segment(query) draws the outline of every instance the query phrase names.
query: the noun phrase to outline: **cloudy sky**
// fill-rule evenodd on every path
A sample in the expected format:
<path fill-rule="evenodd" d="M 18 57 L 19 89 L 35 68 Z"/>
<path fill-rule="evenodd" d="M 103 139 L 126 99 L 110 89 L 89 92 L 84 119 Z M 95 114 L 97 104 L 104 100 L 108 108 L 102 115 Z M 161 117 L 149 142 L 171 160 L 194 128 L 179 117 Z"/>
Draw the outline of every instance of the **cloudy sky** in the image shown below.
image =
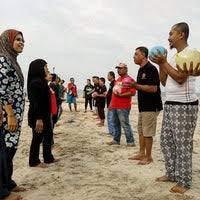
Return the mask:
<path fill-rule="evenodd" d="M 155 45 L 159 44 L 165 46 L 168 50 L 168 33 L 172 25 L 178 22 L 184 21 L 188 23 L 191 31 L 189 40 L 189 44 L 195 48 L 200 49 L 200 29 L 199 24 L 200 14 L 199 10 L 200 6 L 200 0 L 194 0 L 185 1 L 181 0 L 169 0 L 165 1 L 155 0 L 148 1 L 142 0 L 138 1 L 134 0 L 35 0 L 31 1 L 25 0 L 14 0 L 10 1 L 1 1 L 0 24 L 0 32 L 10 28 L 20 29 L 23 32 L 25 40 L 25 46 L 24 51 L 18 59 L 26 78 L 29 64 L 33 59 L 42 58 L 48 62 L 51 72 L 55 67 L 55 72 L 68 82 L 69 77 L 74 77 L 79 88 L 82 89 L 86 79 L 94 75 L 106 77 L 108 71 L 115 70 L 115 66 L 120 62 L 126 62 L 129 66 L 129 74 L 136 78 L 138 67 L 133 62 L 133 53 L 135 48 L 142 45 L 150 48 Z M 175 53 L 170 51 L 169 56 Z"/>

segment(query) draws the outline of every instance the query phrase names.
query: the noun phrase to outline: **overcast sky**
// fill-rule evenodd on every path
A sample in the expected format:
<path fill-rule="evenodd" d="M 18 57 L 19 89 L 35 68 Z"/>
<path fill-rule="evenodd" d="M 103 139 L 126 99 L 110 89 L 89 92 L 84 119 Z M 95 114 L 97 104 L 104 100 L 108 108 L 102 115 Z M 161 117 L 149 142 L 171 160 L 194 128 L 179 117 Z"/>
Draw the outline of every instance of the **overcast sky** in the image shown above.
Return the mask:
<path fill-rule="evenodd" d="M 23 32 L 25 40 L 25 47 L 23 52 L 18 59 L 26 79 L 29 64 L 33 59 L 42 58 L 48 62 L 49 68 L 52 72 L 55 66 L 55 71 L 63 79 L 68 81 L 70 77 L 74 77 L 79 88 L 82 89 L 86 79 L 94 75 L 106 77 L 108 71 L 115 70 L 115 66 L 120 62 L 126 62 L 129 67 L 129 74 L 136 78 L 138 67 L 134 64 L 132 59 L 135 48 L 142 45 L 150 48 L 155 45 L 159 44 L 165 46 L 168 50 L 168 33 L 172 25 L 179 22 L 184 21 L 188 23 L 190 27 L 190 33 L 189 44 L 194 47 L 200 50 L 200 0 L 194 0 L 185 1 L 181 0 L 169 0 L 165 1 L 155 0 L 148 1 L 142 0 L 138 1 L 134 0 L 29 0 L 13 0 L 5 1 L 1 0 L 0 25 L 0 32 L 10 28 L 18 29 Z M 170 51 L 169 56 L 175 53 Z"/>

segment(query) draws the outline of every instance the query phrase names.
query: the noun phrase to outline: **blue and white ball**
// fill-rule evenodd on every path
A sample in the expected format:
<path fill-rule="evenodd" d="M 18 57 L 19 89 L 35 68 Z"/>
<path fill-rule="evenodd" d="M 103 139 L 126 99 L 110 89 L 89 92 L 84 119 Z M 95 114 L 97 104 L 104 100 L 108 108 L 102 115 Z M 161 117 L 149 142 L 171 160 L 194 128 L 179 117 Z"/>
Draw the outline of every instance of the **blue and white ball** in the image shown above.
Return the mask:
<path fill-rule="evenodd" d="M 161 54 L 162 55 L 166 55 L 167 53 L 166 47 L 165 49 L 163 46 L 154 46 L 154 47 L 150 49 L 149 53 L 149 57 L 152 58 L 153 58 L 158 55 Z"/>

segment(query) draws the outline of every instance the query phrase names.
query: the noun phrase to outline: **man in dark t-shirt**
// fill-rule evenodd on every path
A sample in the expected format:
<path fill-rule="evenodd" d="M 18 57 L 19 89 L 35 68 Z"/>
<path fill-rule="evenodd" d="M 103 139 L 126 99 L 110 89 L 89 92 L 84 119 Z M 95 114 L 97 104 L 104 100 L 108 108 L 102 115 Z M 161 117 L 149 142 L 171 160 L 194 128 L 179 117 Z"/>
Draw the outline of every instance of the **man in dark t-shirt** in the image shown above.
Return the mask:
<path fill-rule="evenodd" d="M 113 71 L 109 71 L 107 77 L 108 81 L 110 81 L 109 88 L 109 89 L 106 96 L 107 106 L 108 110 L 107 111 L 107 120 L 108 128 L 108 132 L 112 137 L 114 134 L 113 118 L 113 116 L 112 109 L 110 105 L 110 104 L 112 97 L 113 89 L 115 82 L 115 73 Z"/>
<path fill-rule="evenodd" d="M 96 105 L 98 110 L 98 114 L 100 119 L 100 122 L 96 125 L 100 126 L 104 126 L 105 116 L 105 112 L 104 110 L 106 101 L 106 97 L 107 89 L 105 85 L 105 78 L 101 77 L 99 80 L 99 89 L 97 90 L 96 101 Z"/>
<path fill-rule="evenodd" d="M 87 112 L 87 107 L 89 102 L 90 109 L 92 112 L 92 94 L 94 91 L 95 90 L 93 85 L 91 84 L 91 80 L 89 79 L 87 79 L 87 84 L 85 86 L 83 92 L 84 90 L 85 105 L 85 111 L 83 112 Z"/>
<path fill-rule="evenodd" d="M 93 99 L 94 113 L 93 115 L 98 115 L 98 111 L 96 103 L 96 96 L 97 92 L 99 89 L 99 77 L 98 76 L 94 76 L 93 75 L 92 80 L 94 84 L 94 91 L 92 95 Z"/>
<path fill-rule="evenodd" d="M 134 62 L 140 66 L 137 77 L 137 81 L 131 85 L 138 91 L 138 110 L 139 108 L 138 124 L 137 129 L 138 127 L 139 141 L 140 147 L 139 154 L 129 158 L 131 160 L 139 160 L 138 164 L 145 165 L 151 163 L 153 160 L 151 155 L 153 140 L 153 136 L 155 136 L 156 130 L 157 117 L 159 113 L 162 109 L 162 104 L 160 87 L 160 83 L 158 71 L 155 66 L 151 64 L 148 60 L 148 49 L 145 47 L 138 47 L 135 51 L 134 58 Z"/>

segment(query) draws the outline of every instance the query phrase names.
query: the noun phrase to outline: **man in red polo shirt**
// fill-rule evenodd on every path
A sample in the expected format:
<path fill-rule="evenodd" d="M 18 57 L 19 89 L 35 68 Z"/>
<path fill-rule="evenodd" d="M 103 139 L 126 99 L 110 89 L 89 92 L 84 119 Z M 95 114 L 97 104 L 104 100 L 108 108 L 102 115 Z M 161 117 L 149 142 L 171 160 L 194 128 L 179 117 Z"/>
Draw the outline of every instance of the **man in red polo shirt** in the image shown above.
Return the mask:
<path fill-rule="evenodd" d="M 131 108 L 131 102 L 132 96 L 134 96 L 136 92 L 136 90 L 135 89 L 130 87 L 131 83 L 135 80 L 127 74 L 128 70 L 126 64 L 122 63 L 121 63 L 117 66 L 116 66 L 119 77 L 116 81 L 114 86 L 113 89 L 112 97 L 110 105 L 111 109 L 112 107 L 113 117 L 114 135 L 112 141 L 106 144 L 111 145 L 120 144 L 121 134 L 121 128 L 123 128 L 125 133 L 126 138 L 127 146 L 135 146 L 133 134 L 129 121 L 129 116 Z"/>

